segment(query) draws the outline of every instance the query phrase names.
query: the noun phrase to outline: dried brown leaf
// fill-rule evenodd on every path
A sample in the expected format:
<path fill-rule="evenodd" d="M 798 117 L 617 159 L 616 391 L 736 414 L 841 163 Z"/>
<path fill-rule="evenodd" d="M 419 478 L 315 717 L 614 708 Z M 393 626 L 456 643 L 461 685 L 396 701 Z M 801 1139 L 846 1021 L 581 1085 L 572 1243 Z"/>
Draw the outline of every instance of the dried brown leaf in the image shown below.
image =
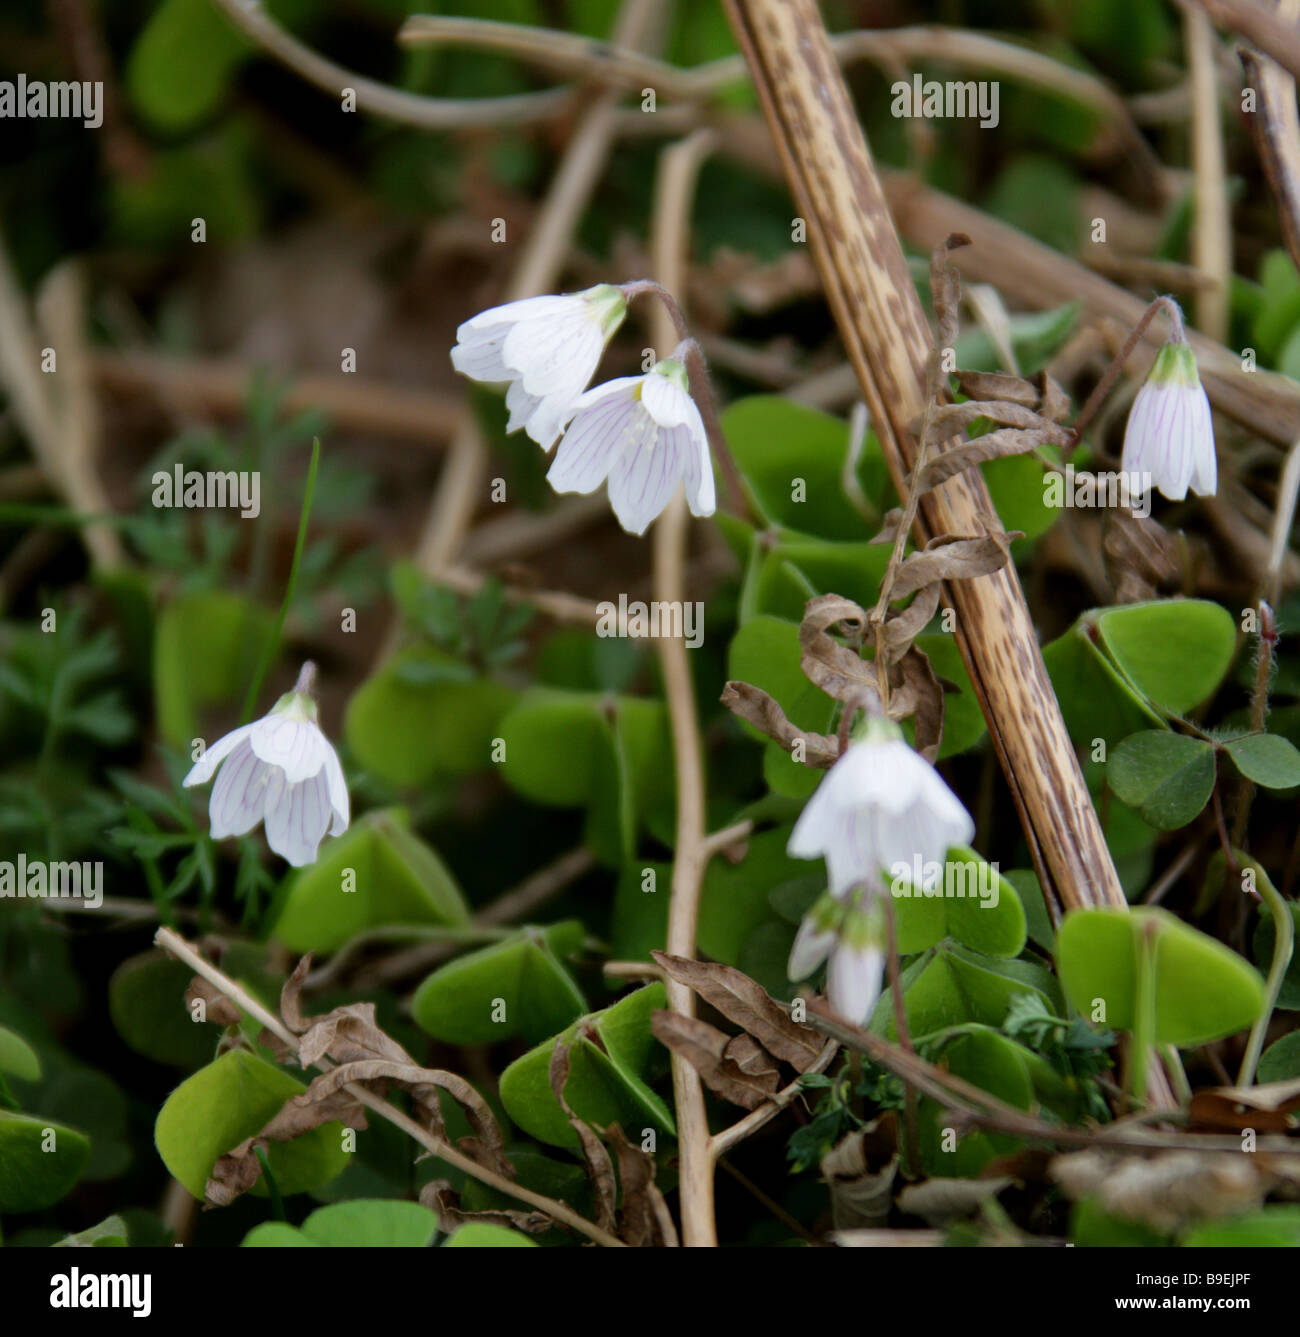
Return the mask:
<path fill-rule="evenodd" d="M 886 659 L 890 663 L 896 662 L 906 654 L 915 639 L 924 629 L 935 615 L 941 598 L 940 584 L 936 583 L 921 589 L 906 609 L 892 610 L 880 628 L 879 635 Z"/>
<path fill-rule="evenodd" d="M 908 486 L 924 493 L 961 471 L 988 461 L 1029 453 L 1041 445 L 1053 443 L 1047 427 L 1025 430 L 1009 427 L 995 430 L 970 441 L 953 446 L 930 458 L 919 475 L 909 479 Z M 1051 425 L 1050 434 L 1065 435 L 1063 430 Z"/>
<path fill-rule="evenodd" d="M 910 554 L 899 567 L 890 591 L 890 601 L 898 600 L 935 581 L 972 578 L 997 571 L 1008 562 L 1010 541 L 1023 536 L 1020 531 L 995 531 L 975 537 L 941 536 L 930 541 L 924 550 Z"/>
<path fill-rule="evenodd" d="M 948 256 L 952 251 L 970 244 L 970 237 L 959 232 L 948 236 L 943 244 L 935 248 L 932 254 L 930 272 L 932 303 L 937 319 L 939 348 L 949 348 L 955 344 L 959 327 L 959 311 L 961 296 L 960 276 L 954 267 L 948 264 Z"/>
<path fill-rule="evenodd" d="M 419 1111 L 437 1135 L 445 1136 L 437 1092 L 443 1089 L 460 1105 L 476 1134 L 475 1145 L 483 1153 L 476 1159 L 498 1173 L 513 1179 L 515 1169 L 505 1154 L 503 1134 L 490 1107 L 474 1087 L 464 1078 L 448 1071 L 422 1068 L 409 1061 L 404 1062 L 388 1059 L 363 1059 L 344 1063 L 315 1079 L 306 1093 L 295 1098 L 300 1101 L 323 1098 L 347 1084 L 392 1081 L 409 1090 Z"/>
<path fill-rule="evenodd" d="M 186 1005 L 193 1015 L 193 1003 L 197 1001 L 202 1003 L 204 1020 L 212 1024 L 223 1027 L 239 1024 L 242 1015 L 237 1007 L 208 981 L 202 977 L 195 975 L 192 979 L 184 995 Z"/>
<path fill-rule="evenodd" d="M 719 700 L 732 712 L 746 720 L 791 753 L 802 742 L 804 764 L 814 768 L 823 769 L 833 764 L 839 753 L 838 741 L 834 735 L 806 732 L 797 728 L 790 722 L 779 704 L 769 695 L 753 685 L 737 681 L 728 681 Z"/>
<path fill-rule="evenodd" d="M 1055 379 L 1044 369 L 1037 374 L 1035 379 L 1040 389 L 1040 397 L 1038 408 L 1041 415 L 1050 421 L 1059 423 L 1064 421 L 1071 411 L 1071 402 L 1067 393 Z"/>
<path fill-rule="evenodd" d="M 538 1210 L 527 1211 L 516 1209 L 487 1209 L 468 1212 L 461 1208 L 459 1197 L 448 1180 L 431 1180 L 420 1189 L 418 1201 L 438 1215 L 440 1228 L 445 1232 L 450 1232 L 469 1222 L 479 1222 L 508 1225 L 528 1233 L 538 1233 L 551 1227 L 553 1223 L 550 1217 Z"/>
<path fill-rule="evenodd" d="M 788 1014 L 761 986 L 737 969 L 720 963 L 703 963 L 657 950 L 652 952 L 653 959 L 674 979 L 690 988 L 719 1012 L 754 1037 L 775 1057 L 790 1064 L 800 1073 L 810 1070 L 824 1047 L 824 1041 L 816 1032 L 792 1020 Z"/>
<path fill-rule="evenodd" d="M 1007 373 L 959 370 L 954 373 L 960 390 L 972 400 L 983 401 L 1008 401 L 1033 410 L 1040 403 L 1040 391 L 1030 380 Z"/>
<path fill-rule="evenodd" d="M 1189 1110 L 1189 1119 L 1193 1126 L 1216 1130 L 1253 1128 L 1259 1132 L 1289 1132 L 1295 1129 L 1300 1118 L 1300 1077 L 1251 1087 L 1225 1087 L 1200 1089 L 1194 1093 Z"/>
<path fill-rule="evenodd" d="M 1070 431 L 1045 418 L 1033 408 L 1011 400 L 992 399 L 983 401 L 969 400 L 961 403 L 940 405 L 931 411 L 931 430 L 941 439 L 969 430 L 970 426 L 981 419 L 1034 433 L 1043 433 L 1038 442 L 1065 446 L 1072 440 Z M 982 436 L 974 440 L 984 440 Z"/>
<path fill-rule="evenodd" d="M 848 638 L 859 642 L 868 625 L 868 615 L 859 605 L 836 594 L 824 594 L 809 600 L 800 626 L 801 668 L 806 677 L 827 694 L 850 705 L 880 709 L 876 667 L 856 651 L 842 645 L 832 637 L 830 629 L 835 626 Z"/>
<path fill-rule="evenodd" d="M 605 1128 L 605 1135 L 614 1149 L 617 1159 L 622 1198 L 619 1236 L 628 1246 L 639 1247 L 656 1245 L 678 1247 L 678 1236 L 664 1197 L 655 1182 L 655 1163 L 650 1155 L 629 1141 L 618 1124 L 614 1123 Z"/>
<path fill-rule="evenodd" d="M 904 517 L 904 510 L 900 507 L 895 507 L 888 510 L 882 520 L 880 530 L 868 541 L 870 545 L 892 544 L 895 540 L 900 526 Z"/>
<path fill-rule="evenodd" d="M 912 717 L 914 724 L 914 744 L 917 751 L 929 761 L 935 761 L 942 738 L 945 710 L 943 685 L 935 674 L 928 657 L 913 645 L 900 662 L 903 678 L 902 685 L 890 698 L 890 715 L 895 718 Z"/>
<path fill-rule="evenodd" d="M 830 1193 L 833 1223 L 837 1230 L 879 1227 L 887 1220 L 891 1210 L 893 1190 L 899 1164 L 893 1115 L 889 1114 L 847 1135 L 821 1159 L 820 1168 Z"/>
<path fill-rule="evenodd" d="M 696 1070 L 707 1087 L 720 1097 L 747 1110 L 757 1109 L 764 1104 L 779 1085 L 779 1074 L 775 1064 L 759 1074 L 745 1073 L 734 1060 L 727 1057 L 727 1049 L 732 1037 L 698 1018 L 661 1010 L 652 1014 L 652 1033 L 665 1047 L 685 1058 Z"/>
<path fill-rule="evenodd" d="M 219 1157 L 205 1186 L 205 1199 L 212 1206 L 225 1207 L 251 1188 L 260 1176 L 262 1167 L 255 1151 L 273 1142 L 288 1142 L 327 1123 L 338 1121 L 351 1128 L 363 1130 L 368 1126 L 363 1107 L 346 1091 L 331 1092 L 328 1098 L 311 1101 L 307 1092 L 289 1099 L 256 1135 L 245 1140 Z"/>
<path fill-rule="evenodd" d="M 579 1140 L 596 1201 L 596 1223 L 603 1229 L 613 1233 L 616 1229 L 616 1211 L 617 1189 L 613 1163 L 607 1150 L 595 1131 L 572 1110 L 563 1094 L 570 1068 L 570 1045 L 557 1040 L 553 1048 L 548 1071 L 548 1076 L 551 1089 Z"/>

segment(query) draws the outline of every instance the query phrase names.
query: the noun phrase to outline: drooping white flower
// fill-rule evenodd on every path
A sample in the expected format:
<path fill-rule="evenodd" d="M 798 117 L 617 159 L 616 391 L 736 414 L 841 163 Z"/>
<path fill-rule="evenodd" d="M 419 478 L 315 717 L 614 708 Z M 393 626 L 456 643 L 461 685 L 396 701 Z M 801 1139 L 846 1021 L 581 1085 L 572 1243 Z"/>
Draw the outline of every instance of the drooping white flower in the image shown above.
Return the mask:
<path fill-rule="evenodd" d="M 578 293 L 527 298 L 492 308 L 459 325 L 456 345 L 450 352 L 454 368 L 471 379 L 490 383 L 509 382 L 506 399 L 509 412 L 508 433 L 521 428 L 548 452 L 559 436 L 577 400 L 590 381 L 606 345 L 626 316 L 627 304 L 622 290 L 613 285 L 601 284 Z"/>
<path fill-rule="evenodd" d="M 309 693 L 315 669 L 310 662 L 304 665 L 295 689 L 284 695 L 264 718 L 226 734 L 203 753 L 183 781 L 185 788 L 206 783 L 220 767 L 209 801 L 210 833 L 213 839 L 247 834 L 263 821 L 269 847 L 297 868 L 314 862 L 324 834 L 340 835 L 349 827 L 349 796 L 341 766 L 334 750 L 316 723 L 317 707 Z"/>
<path fill-rule="evenodd" d="M 834 1010 L 857 1026 L 867 1022 L 880 996 L 887 954 L 879 908 L 861 909 L 847 906 L 828 894 L 819 899 L 802 920 L 787 966 L 787 975 L 794 983 L 807 978 L 827 959 L 827 995 Z"/>
<path fill-rule="evenodd" d="M 882 719 L 869 720 L 862 741 L 853 742 L 836 762 L 806 804 L 792 832 L 786 851 L 795 858 L 826 858 L 831 894 L 843 898 L 860 882 L 880 887 L 887 871 L 899 863 L 941 866 L 951 846 L 968 844 L 975 833 L 972 818 L 933 767 L 906 743 L 896 725 Z"/>
<path fill-rule="evenodd" d="M 1178 333 L 1160 351 L 1129 412 L 1122 453 L 1122 469 L 1143 479 L 1143 492 L 1152 484 L 1164 495 L 1173 500 L 1185 499 L 1189 487 L 1199 495 L 1213 495 L 1217 487 L 1217 467 L 1211 408 L 1205 391 L 1200 382 L 1194 352 Z"/>
<path fill-rule="evenodd" d="M 679 482 L 684 479 L 689 508 L 695 516 L 712 515 L 716 504 L 714 480 L 706 432 L 698 409 L 689 392 L 684 363 L 670 357 L 657 363 L 645 375 L 613 379 L 588 391 L 577 400 L 573 417 L 561 441 L 547 478 L 556 491 L 590 493 L 607 480 L 609 501 L 624 530 L 641 536 L 669 502 Z"/>

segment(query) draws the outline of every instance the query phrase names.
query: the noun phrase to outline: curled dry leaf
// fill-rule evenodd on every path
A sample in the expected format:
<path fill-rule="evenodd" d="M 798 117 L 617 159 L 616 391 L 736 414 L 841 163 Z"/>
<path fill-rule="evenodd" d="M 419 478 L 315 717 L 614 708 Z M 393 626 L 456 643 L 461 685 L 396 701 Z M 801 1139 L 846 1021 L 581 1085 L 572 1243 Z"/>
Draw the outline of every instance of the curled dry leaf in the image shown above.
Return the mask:
<path fill-rule="evenodd" d="M 821 1158 L 820 1169 L 829 1189 L 833 1223 L 837 1230 L 880 1227 L 888 1220 L 899 1163 L 895 1115 L 891 1111 L 862 1128 L 852 1131 Z"/>
<path fill-rule="evenodd" d="M 903 675 L 902 688 L 891 695 L 890 714 L 899 717 L 910 715 L 914 722 L 914 741 L 917 751 L 931 763 L 935 761 L 942 738 L 944 715 L 944 685 L 935 674 L 928 658 L 913 645 L 900 662 Z"/>
<path fill-rule="evenodd" d="M 1251 1087 L 1226 1087 L 1203 1089 L 1194 1093 L 1189 1110 L 1190 1121 L 1193 1126 L 1218 1131 L 1252 1128 L 1259 1132 L 1290 1132 L 1296 1129 L 1300 1112 L 1300 1077 Z"/>
<path fill-rule="evenodd" d="M 831 628 L 838 627 L 840 635 L 859 643 L 868 623 L 868 615 L 859 605 L 839 595 L 825 594 L 808 601 L 799 631 L 802 670 L 806 677 L 823 691 L 848 705 L 881 709 L 875 665 L 861 656 L 856 650 L 842 645 L 832 637 Z"/>
<path fill-rule="evenodd" d="M 968 442 L 953 446 L 928 460 L 920 473 L 909 480 L 909 487 L 924 493 L 965 469 L 985 462 L 1028 453 L 1045 444 L 1065 444 L 1055 439 L 1067 434 L 1063 430 L 1049 424 L 1050 432 L 1046 427 L 1029 430 L 1008 427 L 993 431 Z"/>
<path fill-rule="evenodd" d="M 459 1196 L 447 1179 L 430 1180 L 419 1190 L 418 1201 L 437 1215 L 441 1230 L 449 1233 L 470 1222 L 481 1222 L 511 1226 L 527 1233 L 538 1233 L 547 1229 L 554 1223 L 544 1212 L 518 1209 L 487 1209 L 467 1211 L 460 1206 Z"/>
<path fill-rule="evenodd" d="M 869 545 L 878 545 L 891 544 L 895 541 L 900 526 L 904 518 L 904 510 L 898 506 L 888 510 L 883 518 L 879 532 L 869 540 Z"/>
<path fill-rule="evenodd" d="M 704 1082 L 715 1094 L 747 1110 L 761 1107 L 779 1086 L 779 1073 L 776 1065 L 751 1036 L 732 1037 L 698 1018 L 662 1010 L 651 1015 L 652 1034 L 667 1048 L 685 1058 L 696 1070 Z M 732 1046 L 748 1040 L 749 1048 Z"/>
<path fill-rule="evenodd" d="M 931 429 L 940 438 L 966 431 L 977 421 L 986 420 L 1004 427 L 1021 429 L 1033 433 L 1041 433 L 1040 443 L 1049 443 L 1064 446 L 1070 444 L 1071 434 L 1069 430 L 1046 419 L 1033 408 L 1011 400 L 970 400 L 954 404 L 946 404 L 933 409 L 931 417 Z M 985 439 L 979 436 L 972 444 Z"/>
<path fill-rule="evenodd" d="M 286 1026 L 300 1037 L 296 1058 L 305 1068 L 330 1059 L 339 1065 L 317 1075 L 306 1091 L 289 1099 L 257 1135 L 218 1158 L 205 1192 L 210 1203 L 225 1206 L 253 1185 L 262 1170 L 255 1149 L 271 1141 L 288 1141 L 334 1119 L 358 1129 L 367 1127 L 362 1106 L 345 1088 L 357 1082 L 382 1094 L 392 1082 L 410 1091 L 414 1111 L 434 1135 L 446 1141 L 447 1134 L 438 1091 L 446 1091 L 463 1109 L 473 1129 L 473 1136 L 460 1139 L 459 1148 L 481 1164 L 506 1177 L 514 1178 L 514 1168 L 505 1154 L 503 1134 L 489 1106 L 470 1083 L 453 1072 L 421 1068 L 402 1046 L 378 1027 L 373 1003 L 343 1005 L 318 1018 L 302 1013 L 300 993 L 312 961 L 309 953 L 299 961 L 281 991 L 281 1013 Z M 291 1050 L 277 1038 L 278 1051 L 292 1057 Z"/>
<path fill-rule="evenodd" d="M 255 1152 L 271 1143 L 291 1141 L 322 1125 L 336 1120 L 351 1128 L 363 1130 L 368 1126 L 363 1107 L 347 1092 L 331 1092 L 328 1098 L 308 1102 L 310 1091 L 287 1101 L 258 1134 L 245 1140 L 218 1158 L 205 1185 L 205 1200 L 213 1207 L 224 1207 L 249 1190 L 261 1175 L 262 1165 Z"/>
<path fill-rule="evenodd" d="M 878 634 L 878 645 L 890 663 L 898 661 L 907 653 L 915 639 L 929 623 L 937 611 L 941 595 L 940 586 L 936 583 L 920 590 L 905 609 L 890 611 Z"/>
<path fill-rule="evenodd" d="M 1070 412 L 1071 404 L 1069 397 L 1059 383 L 1044 369 L 1030 379 L 1005 373 L 993 373 L 959 369 L 954 374 L 961 392 L 973 400 L 985 402 L 994 401 L 1009 402 L 1035 411 L 1040 418 L 1052 423 L 1062 423 Z"/>
<path fill-rule="evenodd" d="M 704 1001 L 752 1036 L 773 1055 L 802 1073 L 810 1070 L 821 1055 L 825 1042 L 815 1031 L 792 1020 L 788 1013 L 760 985 L 736 968 L 719 963 L 703 963 L 657 950 L 652 952 L 653 958 L 673 979 L 693 990 Z"/>
<path fill-rule="evenodd" d="M 1024 536 L 1020 531 L 995 530 L 983 535 L 970 537 L 940 536 L 930 541 L 924 550 L 911 553 L 899 567 L 890 591 L 890 601 L 899 600 L 933 582 L 958 579 L 967 579 L 996 572 L 1010 560 L 1010 541 Z"/>
<path fill-rule="evenodd" d="M 616 1231 L 616 1212 L 617 1188 L 613 1164 L 610 1155 L 596 1132 L 572 1110 L 564 1094 L 570 1068 L 570 1045 L 557 1040 L 553 1048 L 548 1071 L 548 1077 L 551 1089 L 579 1140 L 594 1194 L 596 1207 L 596 1222 L 603 1229 L 612 1233 Z"/>
<path fill-rule="evenodd" d="M 467 1080 L 451 1072 L 420 1067 L 408 1058 L 405 1062 L 379 1058 L 349 1061 L 316 1077 L 306 1092 L 292 1099 L 302 1104 L 325 1099 L 350 1083 L 394 1082 L 409 1091 L 417 1110 L 438 1136 L 446 1136 L 437 1092 L 444 1089 L 462 1108 L 474 1131 L 471 1149 L 465 1146 L 466 1138 L 459 1144 L 485 1166 L 506 1177 L 514 1178 L 514 1168 L 505 1154 L 503 1135 L 494 1115 L 484 1099 Z"/>
<path fill-rule="evenodd" d="M 955 344 L 959 327 L 959 312 L 961 297 L 960 275 L 948 262 L 948 257 L 952 251 L 971 244 L 970 236 L 962 233 L 952 233 L 932 252 L 930 270 L 932 304 L 936 315 L 938 328 L 937 342 L 940 349 L 950 348 Z"/>
<path fill-rule="evenodd" d="M 677 1247 L 679 1242 L 677 1232 L 665 1199 L 655 1180 L 655 1162 L 649 1154 L 629 1141 L 618 1124 L 614 1122 L 605 1131 L 605 1135 L 615 1150 L 622 1193 L 622 1212 L 619 1238 L 632 1247 L 655 1246 Z"/>
<path fill-rule="evenodd" d="M 753 725 L 788 751 L 792 752 L 802 743 L 803 763 L 814 768 L 823 769 L 832 765 L 839 755 L 839 745 L 835 736 L 799 730 L 790 722 L 779 704 L 769 695 L 753 685 L 737 681 L 728 681 L 719 700 L 730 710 Z"/>
<path fill-rule="evenodd" d="M 1147 1157 L 1091 1149 L 1058 1156 L 1050 1164 L 1050 1174 L 1072 1200 L 1094 1197 L 1104 1211 L 1168 1232 L 1197 1222 L 1240 1215 L 1260 1207 L 1273 1181 L 1254 1156 L 1178 1151 Z"/>
<path fill-rule="evenodd" d="M 973 400 L 1010 402 L 1032 410 L 1038 407 L 1041 393 L 1031 380 L 1008 373 L 967 370 L 958 369 L 954 374 L 961 392 Z"/>

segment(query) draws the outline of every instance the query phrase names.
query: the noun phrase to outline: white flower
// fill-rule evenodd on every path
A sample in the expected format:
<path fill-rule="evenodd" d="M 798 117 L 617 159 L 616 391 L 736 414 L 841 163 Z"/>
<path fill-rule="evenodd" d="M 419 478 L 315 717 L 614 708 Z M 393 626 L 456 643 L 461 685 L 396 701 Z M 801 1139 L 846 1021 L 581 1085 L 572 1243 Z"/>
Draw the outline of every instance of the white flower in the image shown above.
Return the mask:
<path fill-rule="evenodd" d="M 884 870 L 892 869 L 897 862 L 942 865 L 950 846 L 968 844 L 975 833 L 972 819 L 935 769 L 905 742 L 894 725 L 880 720 L 870 720 L 864 741 L 854 742 L 838 760 L 805 805 L 786 848 L 793 858 L 826 858 L 831 893 L 844 898 L 859 882 L 879 886 Z"/>
<path fill-rule="evenodd" d="M 349 825 L 349 797 L 342 769 L 334 750 L 316 723 L 316 706 L 309 693 L 315 665 L 305 664 L 294 691 L 285 694 L 266 717 L 227 734 L 207 749 L 183 781 L 185 788 L 206 783 L 221 766 L 209 800 L 210 832 L 213 839 L 245 835 L 263 820 L 270 848 L 297 868 L 314 862 L 325 832 L 339 836 Z"/>
<path fill-rule="evenodd" d="M 475 381 L 509 383 L 506 400 L 509 412 L 508 433 L 521 428 L 547 451 L 554 445 L 578 398 L 591 379 L 605 347 L 625 317 L 627 306 L 622 290 L 605 283 L 578 293 L 528 298 L 488 309 L 459 326 L 451 357 L 455 369 Z"/>
<path fill-rule="evenodd" d="M 1175 339 L 1163 345 L 1129 412 L 1122 453 L 1122 467 L 1126 473 L 1143 476 L 1143 492 L 1153 483 L 1162 494 L 1173 500 L 1184 500 L 1189 486 L 1199 495 L 1214 495 L 1217 485 L 1217 468 L 1211 410 L 1208 398 L 1200 382 L 1193 350 L 1186 342 Z"/>
<path fill-rule="evenodd" d="M 663 510 L 684 477 L 689 508 L 695 516 L 712 515 L 716 504 L 712 464 L 704 426 L 698 409 L 688 391 L 685 365 L 672 358 L 657 362 L 646 375 L 619 378 L 591 389 L 577 400 L 574 414 L 546 478 L 558 492 L 590 493 L 607 480 L 609 501 L 624 530 L 640 536 Z"/>
<path fill-rule="evenodd" d="M 856 1025 L 865 1024 L 879 999 L 887 956 L 879 911 L 846 907 L 827 894 L 821 898 L 803 918 L 792 949 L 786 973 L 793 983 L 806 979 L 828 958 L 827 995 L 834 1010 Z"/>

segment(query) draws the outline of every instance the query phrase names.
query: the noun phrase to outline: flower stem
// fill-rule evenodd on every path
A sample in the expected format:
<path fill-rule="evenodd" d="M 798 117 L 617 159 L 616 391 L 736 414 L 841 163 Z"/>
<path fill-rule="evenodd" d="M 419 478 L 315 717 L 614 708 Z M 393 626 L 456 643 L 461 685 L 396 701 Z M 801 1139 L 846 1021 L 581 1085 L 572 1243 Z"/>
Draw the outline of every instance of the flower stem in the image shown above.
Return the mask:
<path fill-rule="evenodd" d="M 1294 923 L 1290 905 L 1277 890 L 1266 872 L 1257 861 L 1239 854 L 1238 858 L 1243 868 L 1253 871 L 1257 891 L 1272 917 L 1275 925 L 1275 942 L 1272 960 L 1267 978 L 1265 1005 L 1251 1030 L 1238 1078 L 1238 1086 L 1248 1086 L 1254 1083 L 1259 1060 L 1284 977 L 1291 962 L 1294 946 Z"/>
<path fill-rule="evenodd" d="M 1272 678 L 1273 656 L 1277 639 L 1276 619 L 1269 604 L 1261 598 L 1258 608 L 1259 625 L 1256 676 L 1252 695 L 1250 717 L 1252 730 L 1260 733 L 1264 732 L 1269 706 L 1269 691 Z M 1243 775 L 1241 793 L 1232 829 L 1232 844 L 1239 847 L 1244 842 L 1251 808 L 1257 787 Z"/>
<path fill-rule="evenodd" d="M 1139 931 L 1137 944 L 1136 983 L 1134 1006 L 1134 1019 L 1129 1053 L 1128 1090 L 1135 1109 L 1145 1105 L 1148 1081 L 1148 1071 L 1155 1046 L 1155 959 L 1157 947 L 1157 931 L 1154 925 L 1144 924 Z"/>
<path fill-rule="evenodd" d="M 284 598 L 258 664 L 245 699 L 240 722 L 245 725 L 251 720 L 264 679 L 278 649 L 282 630 L 295 593 L 300 564 L 304 549 L 320 455 L 320 441 L 318 437 L 313 439 L 312 453 L 308 469 L 292 562 Z"/>
<path fill-rule="evenodd" d="M 1148 306 L 1119 352 L 1115 357 L 1081 409 L 1073 428 L 1073 445 L 1077 446 L 1085 429 L 1110 391 L 1132 352 L 1156 314 L 1163 309 L 1168 316 L 1171 328 L 1170 342 L 1186 343 L 1181 307 L 1171 296 L 1160 296 Z"/>

